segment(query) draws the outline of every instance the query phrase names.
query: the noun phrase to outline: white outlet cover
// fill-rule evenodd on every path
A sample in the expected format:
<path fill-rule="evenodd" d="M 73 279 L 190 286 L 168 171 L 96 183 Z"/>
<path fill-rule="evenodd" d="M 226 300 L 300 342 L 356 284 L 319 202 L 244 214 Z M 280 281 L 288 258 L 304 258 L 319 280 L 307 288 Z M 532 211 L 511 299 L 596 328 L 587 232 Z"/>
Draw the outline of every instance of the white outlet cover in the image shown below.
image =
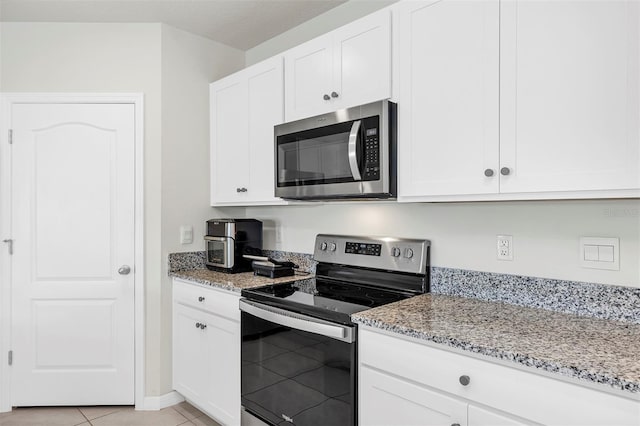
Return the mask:
<path fill-rule="evenodd" d="M 180 243 L 183 244 L 191 244 L 193 241 L 193 226 L 189 225 L 184 225 L 180 227 Z"/>
<path fill-rule="evenodd" d="M 496 255 L 498 260 L 513 261 L 513 236 L 509 235 L 497 235 L 496 240 Z"/>

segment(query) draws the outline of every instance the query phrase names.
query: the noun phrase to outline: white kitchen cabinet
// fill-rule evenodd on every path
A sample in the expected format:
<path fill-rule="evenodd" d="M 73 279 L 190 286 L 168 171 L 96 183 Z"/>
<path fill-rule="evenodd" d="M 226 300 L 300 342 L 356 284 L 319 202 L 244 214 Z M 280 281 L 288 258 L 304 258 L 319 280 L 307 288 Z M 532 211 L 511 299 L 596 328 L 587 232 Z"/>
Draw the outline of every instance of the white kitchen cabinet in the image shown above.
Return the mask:
<path fill-rule="evenodd" d="M 274 125 L 283 123 L 283 73 L 282 58 L 277 56 L 210 84 L 211 119 L 211 204 L 215 206 L 283 204 L 282 200 L 274 196 Z"/>
<path fill-rule="evenodd" d="M 495 172 L 498 167 L 499 107 L 499 2 L 491 0 L 483 1 L 445 1 L 436 2 L 404 2 L 399 5 L 399 55 L 400 91 L 398 103 L 399 136 L 399 196 L 404 197 L 461 194 L 489 194 L 498 192 L 498 179 Z M 495 176 L 485 177 L 485 170 L 493 170 Z"/>
<path fill-rule="evenodd" d="M 285 64 L 285 119 L 290 121 L 367 103 L 391 97 L 391 11 L 385 8 L 308 42 L 291 49 L 284 54 Z"/>
<path fill-rule="evenodd" d="M 441 201 L 570 198 L 638 197 L 640 188 L 639 37 L 640 5 L 634 1 L 462 1 L 445 0 L 438 2 L 406 2 L 398 4 L 399 22 L 398 37 L 400 86 L 398 100 L 399 130 L 399 201 Z"/>
<path fill-rule="evenodd" d="M 639 66 L 640 38 L 639 30 L 640 4 L 636 1 L 566 1 L 547 2 L 529 1 L 503 2 L 501 12 L 501 112 L 500 157 L 501 167 L 509 168 L 509 175 L 501 177 L 500 191 L 504 193 L 550 191 L 579 191 L 640 188 L 640 112 L 638 108 L 640 70 Z"/>
<path fill-rule="evenodd" d="M 197 284 L 174 279 L 173 316 L 173 387 L 191 403 L 220 423 L 226 425 L 240 425 L 240 312 L 238 308 L 239 296 L 228 291 L 206 288 Z"/>
<path fill-rule="evenodd" d="M 538 374 L 435 347 L 416 339 L 390 335 L 365 326 L 359 326 L 359 345 L 359 397 L 360 425 L 408 425 L 515 426 L 536 424 L 574 426 L 602 425 L 637 426 L 640 421 L 640 402 L 632 396 L 625 397 L 602 391 Z M 465 375 L 468 381 L 460 380 Z"/>

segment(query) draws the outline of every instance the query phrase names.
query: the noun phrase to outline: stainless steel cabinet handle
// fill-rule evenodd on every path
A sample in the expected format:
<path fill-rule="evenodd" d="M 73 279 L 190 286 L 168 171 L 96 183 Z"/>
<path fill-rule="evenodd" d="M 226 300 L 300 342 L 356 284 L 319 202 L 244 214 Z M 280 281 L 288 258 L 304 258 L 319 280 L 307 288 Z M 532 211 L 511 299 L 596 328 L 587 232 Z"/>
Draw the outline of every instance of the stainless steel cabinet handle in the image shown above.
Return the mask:
<path fill-rule="evenodd" d="M 509 175 L 510 173 L 510 169 L 507 167 L 502 167 L 500 171 L 501 174 L 505 176 Z"/>
<path fill-rule="evenodd" d="M 490 177 L 494 175 L 494 173 L 493 169 L 485 169 L 484 174 L 486 177 Z"/>
<path fill-rule="evenodd" d="M 339 96 L 340 95 L 336 92 L 335 91 L 331 92 L 331 97 L 334 98 L 338 98 Z"/>
<path fill-rule="evenodd" d="M 465 386 L 469 385 L 470 381 L 470 377 L 467 375 L 463 375 L 459 377 L 459 382 L 464 386 Z"/>
<path fill-rule="evenodd" d="M 205 297 L 201 296 L 199 298 L 198 296 L 198 301 L 201 302 L 203 302 L 205 299 Z"/>
<path fill-rule="evenodd" d="M 131 271 L 131 270 L 130 266 L 126 265 L 123 265 L 118 269 L 118 273 L 121 275 L 128 275 Z"/>
<path fill-rule="evenodd" d="M 330 96 L 328 94 L 324 94 L 323 97 L 324 100 L 330 100 Z"/>

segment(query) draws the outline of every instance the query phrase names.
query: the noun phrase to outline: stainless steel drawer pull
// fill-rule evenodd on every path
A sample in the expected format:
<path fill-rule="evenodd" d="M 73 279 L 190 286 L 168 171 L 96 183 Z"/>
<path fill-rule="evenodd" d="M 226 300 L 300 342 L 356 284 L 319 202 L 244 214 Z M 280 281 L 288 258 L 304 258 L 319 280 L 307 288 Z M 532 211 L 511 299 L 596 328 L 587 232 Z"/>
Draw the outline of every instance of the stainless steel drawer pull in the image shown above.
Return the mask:
<path fill-rule="evenodd" d="M 331 97 L 336 98 L 340 97 L 338 96 L 340 95 L 336 92 L 334 90 L 331 94 Z"/>
<path fill-rule="evenodd" d="M 463 375 L 459 377 L 459 382 L 464 386 L 465 386 L 469 385 L 470 381 L 470 377 L 467 375 Z"/>
<path fill-rule="evenodd" d="M 330 96 L 328 94 L 324 94 L 323 97 L 324 100 L 330 100 Z"/>
<path fill-rule="evenodd" d="M 198 296 L 198 301 L 201 302 L 203 302 L 205 299 L 205 297 L 201 296 L 199 298 Z"/>
<path fill-rule="evenodd" d="M 502 167 L 500 171 L 501 174 L 505 176 L 509 175 L 510 173 L 510 169 L 507 167 Z"/>
<path fill-rule="evenodd" d="M 487 169 L 484 171 L 484 175 L 487 177 L 490 177 L 494 175 L 494 171 L 491 169 Z"/>

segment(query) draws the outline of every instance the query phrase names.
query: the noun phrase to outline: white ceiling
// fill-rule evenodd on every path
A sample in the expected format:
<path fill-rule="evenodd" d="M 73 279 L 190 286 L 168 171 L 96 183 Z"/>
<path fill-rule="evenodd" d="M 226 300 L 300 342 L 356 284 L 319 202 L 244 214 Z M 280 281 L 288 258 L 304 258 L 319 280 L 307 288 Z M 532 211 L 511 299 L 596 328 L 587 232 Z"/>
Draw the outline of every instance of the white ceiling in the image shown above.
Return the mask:
<path fill-rule="evenodd" d="M 0 21 L 15 22 L 161 22 L 208 38 L 242 50 L 247 50 L 320 14 L 347 1 L 345 0 L 0 0 Z"/>

